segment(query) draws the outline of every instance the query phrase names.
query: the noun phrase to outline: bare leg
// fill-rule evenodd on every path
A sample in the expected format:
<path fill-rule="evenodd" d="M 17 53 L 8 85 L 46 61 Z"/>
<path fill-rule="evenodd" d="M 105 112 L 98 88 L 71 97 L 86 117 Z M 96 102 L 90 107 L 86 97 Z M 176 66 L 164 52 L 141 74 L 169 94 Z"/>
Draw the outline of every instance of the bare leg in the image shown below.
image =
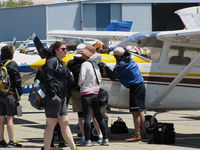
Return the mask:
<path fill-rule="evenodd" d="M 14 140 L 14 128 L 13 117 L 15 116 L 7 116 L 7 128 L 9 140 L 12 141 Z"/>
<path fill-rule="evenodd" d="M 145 119 L 144 112 L 140 112 L 139 114 L 141 123 L 140 121 L 140 123 L 142 131 L 145 132 Z"/>
<path fill-rule="evenodd" d="M 102 133 L 100 129 L 99 125 L 95 117 L 93 111 L 92 114 L 93 124 L 98 134 L 98 135 L 102 135 Z"/>
<path fill-rule="evenodd" d="M 4 128 L 5 120 L 5 116 L 0 116 L 0 140 L 4 140 Z"/>
<path fill-rule="evenodd" d="M 56 118 L 47 118 L 46 121 L 46 126 L 44 134 L 44 150 L 50 150 L 51 140 L 52 142 L 53 133 L 56 123 L 57 125 L 58 119 Z"/>
<path fill-rule="evenodd" d="M 140 119 L 139 112 L 132 112 L 133 118 L 135 129 L 136 134 L 139 134 L 140 132 L 140 124 L 141 120 Z"/>
<path fill-rule="evenodd" d="M 63 136 L 63 137 L 67 143 L 68 143 L 71 150 L 74 150 L 76 147 L 76 145 L 75 145 L 73 137 L 70 129 L 69 126 L 68 122 L 69 122 L 68 116 L 64 115 L 65 116 L 61 116 L 59 119 L 59 123 L 61 128 L 61 132 Z"/>

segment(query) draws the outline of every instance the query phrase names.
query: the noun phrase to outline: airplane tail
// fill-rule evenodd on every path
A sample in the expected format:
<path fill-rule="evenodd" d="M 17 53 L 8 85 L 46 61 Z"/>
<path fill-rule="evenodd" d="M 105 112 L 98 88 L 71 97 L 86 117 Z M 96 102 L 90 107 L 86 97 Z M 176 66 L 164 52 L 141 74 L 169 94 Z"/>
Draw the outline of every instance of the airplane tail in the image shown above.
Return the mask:
<path fill-rule="evenodd" d="M 179 15 L 179 16 L 183 22 L 185 26 L 185 29 L 192 29 L 199 28 L 200 26 L 200 6 L 194 6 L 196 7 L 192 7 L 181 9 L 174 12 L 178 15 Z"/>
<path fill-rule="evenodd" d="M 111 22 L 109 26 L 104 30 L 106 31 L 130 31 L 131 27 L 133 22 L 131 21 L 114 21 L 116 22 Z"/>

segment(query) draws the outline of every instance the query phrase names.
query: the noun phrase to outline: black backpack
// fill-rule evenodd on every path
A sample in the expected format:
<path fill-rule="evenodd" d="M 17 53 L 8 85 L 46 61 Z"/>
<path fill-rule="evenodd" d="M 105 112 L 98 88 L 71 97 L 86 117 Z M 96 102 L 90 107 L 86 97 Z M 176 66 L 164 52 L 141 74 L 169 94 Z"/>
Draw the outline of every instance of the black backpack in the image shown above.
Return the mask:
<path fill-rule="evenodd" d="M 112 125 L 111 123 L 111 127 L 110 130 L 111 128 L 111 133 L 128 133 L 128 129 L 125 122 L 119 117 L 118 118 Z"/>
<path fill-rule="evenodd" d="M 28 99 L 31 105 L 35 108 L 39 110 L 45 109 L 44 108 L 44 102 L 46 94 L 45 85 L 43 81 L 42 83 L 43 78 L 42 80 L 43 76 L 43 69 L 44 65 L 42 66 L 38 69 L 37 75 L 36 73 L 36 77 L 33 83 L 32 84 L 32 88 Z"/>
<path fill-rule="evenodd" d="M 149 137 L 149 142 L 147 143 L 152 144 L 150 143 L 157 144 L 174 144 L 175 142 L 175 136 L 174 127 L 173 123 L 157 123 L 157 125 L 153 131 L 153 133 L 149 135 L 150 139 Z"/>

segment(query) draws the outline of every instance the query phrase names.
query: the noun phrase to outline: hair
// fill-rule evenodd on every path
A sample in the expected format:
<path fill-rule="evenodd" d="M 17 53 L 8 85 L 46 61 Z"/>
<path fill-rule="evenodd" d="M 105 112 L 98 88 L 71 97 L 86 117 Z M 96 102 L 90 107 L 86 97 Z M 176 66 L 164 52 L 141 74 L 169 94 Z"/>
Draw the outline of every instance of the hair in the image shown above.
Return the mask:
<path fill-rule="evenodd" d="M 132 54 L 128 51 L 130 50 L 125 49 L 125 51 L 123 55 L 124 56 L 130 56 Z"/>
<path fill-rule="evenodd" d="M 61 41 L 57 41 L 53 43 L 50 47 L 50 51 L 53 56 L 55 56 L 55 50 L 59 48 L 60 48 L 61 45 L 67 45 L 66 42 Z"/>
<path fill-rule="evenodd" d="M 14 50 L 12 45 L 7 45 L 1 48 L 1 60 L 12 59 L 13 59 L 14 54 Z"/>

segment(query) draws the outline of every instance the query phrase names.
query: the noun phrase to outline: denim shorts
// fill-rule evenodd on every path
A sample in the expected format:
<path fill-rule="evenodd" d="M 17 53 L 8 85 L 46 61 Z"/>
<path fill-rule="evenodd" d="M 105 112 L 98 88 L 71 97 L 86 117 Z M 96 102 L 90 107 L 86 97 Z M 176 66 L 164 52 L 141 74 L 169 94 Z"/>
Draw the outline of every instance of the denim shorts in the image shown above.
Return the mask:
<path fill-rule="evenodd" d="M 141 83 L 136 85 L 132 85 L 130 86 L 129 97 L 130 98 L 129 101 L 130 112 L 138 111 L 140 112 L 144 110 L 145 108 L 145 87 L 143 83 L 143 82 Z"/>
<path fill-rule="evenodd" d="M 46 97 L 45 102 L 45 114 L 47 118 L 58 118 L 64 115 L 67 115 L 66 97 L 65 99 L 61 99 L 60 97 L 56 96 L 56 100 L 52 100 L 51 97 Z"/>

